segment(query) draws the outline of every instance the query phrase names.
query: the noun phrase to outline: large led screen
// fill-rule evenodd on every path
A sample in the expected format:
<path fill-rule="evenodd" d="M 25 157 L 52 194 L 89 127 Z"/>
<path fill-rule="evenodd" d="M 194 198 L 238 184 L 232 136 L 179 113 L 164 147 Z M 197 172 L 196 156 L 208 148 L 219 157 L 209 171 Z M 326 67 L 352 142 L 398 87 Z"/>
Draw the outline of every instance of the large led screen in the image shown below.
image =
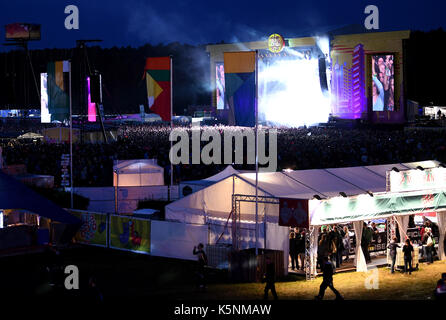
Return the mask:
<path fill-rule="evenodd" d="M 217 110 L 221 110 L 225 109 L 225 96 L 224 98 L 225 92 L 225 83 L 224 64 L 222 63 L 217 63 L 216 66 L 216 94 Z"/>
<path fill-rule="evenodd" d="M 48 102 L 48 91 L 47 82 L 48 74 L 46 73 L 41 73 L 40 75 L 41 91 L 41 123 L 50 123 L 51 121 L 51 114 L 49 113 Z"/>
<path fill-rule="evenodd" d="M 395 111 L 395 107 L 394 74 L 394 55 L 390 54 L 381 54 L 379 55 L 372 55 L 372 89 L 373 111 Z"/>

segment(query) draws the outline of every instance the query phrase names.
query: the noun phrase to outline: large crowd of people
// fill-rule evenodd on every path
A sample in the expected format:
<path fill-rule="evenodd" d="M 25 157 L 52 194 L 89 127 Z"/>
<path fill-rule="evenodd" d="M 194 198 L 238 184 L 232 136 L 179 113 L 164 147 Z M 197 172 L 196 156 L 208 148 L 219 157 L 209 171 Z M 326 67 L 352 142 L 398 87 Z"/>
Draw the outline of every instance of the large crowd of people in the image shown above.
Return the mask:
<path fill-rule="evenodd" d="M 310 128 L 278 128 L 277 141 L 277 170 L 288 169 L 309 169 L 369 165 L 428 160 L 434 159 L 446 162 L 446 145 L 443 131 L 387 129 L 349 129 L 318 127 Z M 117 140 L 106 143 L 75 143 L 73 148 L 74 174 L 74 185 L 79 186 L 112 186 L 113 160 L 142 159 L 156 159 L 158 164 L 165 168 L 166 181 L 170 181 L 169 140 L 170 126 L 142 124 L 119 126 Z M 3 160 L 6 165 L 25 164 L 29 173 L 50 175 L 54 176 L 56 185 L 60 184 L 61 168 L 60 162 L 62 153 L 69 153 L 69 143 L 56 144 L 39 141 L 25 141 L 14 139 L 2 139 L 0 145 L 3 150 Z M 174 181 L 195 180 L 210 176 L 222 170 L 226 166 L 223 162 L 219 165 L 191 164 L 181 164 L 174 167 Z M 228 130 L 244 130 L 238 127 L 218 126 L 201 127 L 202 131 L 216 129 L 222 134 Z M 234 165 L 238 169 L 253 169 L 253 165 Z M 183 127 L 184 130 L 191 131 L 190 127 Z M 0 123 L 0 132 L 5 131 Z"/>

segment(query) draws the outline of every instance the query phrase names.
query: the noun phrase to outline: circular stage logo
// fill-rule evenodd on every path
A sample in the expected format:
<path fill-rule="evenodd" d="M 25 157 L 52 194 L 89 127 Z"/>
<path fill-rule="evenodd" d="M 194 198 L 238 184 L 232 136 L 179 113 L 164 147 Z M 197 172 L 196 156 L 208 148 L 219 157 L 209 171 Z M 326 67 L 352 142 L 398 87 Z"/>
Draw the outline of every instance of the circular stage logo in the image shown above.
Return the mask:
<path fill-rule="evenodd" d="M 281 35 L 277 34 L 273 34 L 269 36 L 268 41 L 268 50 L 274 53 L 278 53 L 282 51 L 285 45 L 285 43 L 284 39 Z"/>

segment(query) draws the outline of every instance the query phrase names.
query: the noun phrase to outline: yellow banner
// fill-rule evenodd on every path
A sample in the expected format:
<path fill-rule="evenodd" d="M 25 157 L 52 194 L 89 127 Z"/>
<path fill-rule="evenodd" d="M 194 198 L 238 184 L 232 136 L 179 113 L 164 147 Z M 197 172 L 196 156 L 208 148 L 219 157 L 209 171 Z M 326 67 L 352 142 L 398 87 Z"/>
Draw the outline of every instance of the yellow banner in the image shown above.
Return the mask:
<path fill-rule="evenodd" d="M 76 242 L 86 244 L 102 246 L 107 247 L 107 236 L 108 230 L 107 225 L 107 215 L 105 214 L 84 212 L 78 211 L 71 211 L 72 214 L 81 219 L 83 224 L 75 236 Z"/>
<path fill-rule="evenodd" d="M 139 219 L 135 218 L 121 216 L 111 215 L 110 220 L 110 247 L 113 248 L 143 253 L 150 253 L 150 245 L 151 225 L 150 220 Z"/>

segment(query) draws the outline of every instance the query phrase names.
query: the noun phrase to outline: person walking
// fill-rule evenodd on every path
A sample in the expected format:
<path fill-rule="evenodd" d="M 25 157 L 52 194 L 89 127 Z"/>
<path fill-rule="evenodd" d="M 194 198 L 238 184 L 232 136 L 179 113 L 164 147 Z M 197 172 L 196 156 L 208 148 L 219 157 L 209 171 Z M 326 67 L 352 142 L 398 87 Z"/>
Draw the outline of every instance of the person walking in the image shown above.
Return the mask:
<path fill-rule="evenodd" d="M 397 239 L 395 236 L 389 244 L 388 247 L 389 251 L 390 249 L 389 254 L 392 262 L 391 265 L 391 272 L 393 275 L 396 260 L 397 252 L 397 248 L 400 248 L 399 244 L 397 243 Z"/>
<path fill-rule="evenodd" d="M 426 244 L 425 249 L 426 247 L 426 253 L 427 263 L 429 264 L 433 263 L 433 252 L 435 244 L 435 241 L 430 228 L 427 228 L 426 235 Z"/>
<path fill-rule="evenodd" d="M 330 230 L 328 233 L 327 240 L 328 238 L 328 252 L 330 260 L 332 263 L 334 268 L 338 267 L 337 262 L 336 264 L 337 258 L 337 248 L 336 237 L 336 233 L 334 230 L 334 228 L 330 228 Z"/>
<path fill-rule="evenodd" d="M 305 231 L 302 231 L 301 235 L 298 241 L 296 246 L 297 248 L 298 260 L 300 260 L 300 269 L 303 270 L 304 270 L 305 264 L 305 241 L 306 235 Z"/>
<path fill-rule="evenodd" d="M 344 300 L 344 299 L 340 293 L 336 290 L 333 284 L 333 277 L 334 269 L 333 264 L 329 261 L 328 257 L 324 257 L 323 260 L 323 265 L 322 269 L 323 275 L 323 280 L 320 286 L 319 293 L 315 298 L 317 300 L 322 300 L 324 296 L 327 287 L 331 289 L 332 291 L 336 296 L 336 300 Z"/>
<path fill-rule="evenodd" d="M 199 289 L 203 289 L 203 291 L 206 287 L 205 267 L 208 263 L 206 254 L 204 250 L 204 245 L 201 243 L 199 243 L 198 246 L 194 246 L 193 253 L 195 255 L 197 255 L 198 263 L 198 265 L 196 275 L 196 279 L 197 288 Z"/>
<path fill-rule="evenodd" d="M 369 228 L 365 222 L 364 221 L 363 232 L 362 231 L 361 247 L 362 249 L 367 263 L 371 263 L 371 259 L 369 251 L 369 246 L 371 242 L 373 235 L 373 231 Z"/>
<path fill-rule="evenodd" d="M 296 247 L 297 243 L 296 234 L 293 232 L 291 232 L 289 238 L 289 253 L 291 260 L 292 270 L 295 270 L 296 266 L 298 269 L 297 253 L 297 249 Z"/>
<path fill-rule="evenodd" d="M 344 261 L 345 262 L 347 262 L 349 258 L 349 254 L 351 247 L 349 231 L 347 226 L 345 226 L 344 229 L 344 235 L 342 239 L 344 250 L 342 255 L 346 257 Z"/>
<path fill-rule="evenodd" d="M 323 262 L 324 257 L 328 257 L 329 255 L 329 242 L 327 238 L 328 237 L 327 234 L 322 234 L 322 236 L 320 240 L 319 241 L 317 250 L 318 254 L 318 264 L 321 270 L 322 270 Z"/>
<path fill-rule="evenodd" d="M 341 229 L 336 226 L 334 227 L 335 239 L 335 243 L 337 248 L 336 253 L 336 267 L 341 267 L 342 263 L 342 256 L 344 249 L 342 237 L 342 229 Z"/>
<path fill-rule="evenodd" d="M 411 244 L 409 239 L 406 239 L 406 244 L 404 245 L 402 250 L 404 254 L 404 272 L 406 273 L 408 272 L 410 276 L 412 269 L 412 264 L 414 252 L 413 246 Z"/>
<path fill-rule="evenodd" d="M 268 293 L 270 289 L 274 298 L 274 300 L 278 300 L 278 298 L 275 287 L 275 264 L 274 264 L 269 256 L 266 256 L 266 272 L 264 278 L 265 283 L 266 281 L 266 285 L 264 291 L 264 300 L 268 300 Z"/>

